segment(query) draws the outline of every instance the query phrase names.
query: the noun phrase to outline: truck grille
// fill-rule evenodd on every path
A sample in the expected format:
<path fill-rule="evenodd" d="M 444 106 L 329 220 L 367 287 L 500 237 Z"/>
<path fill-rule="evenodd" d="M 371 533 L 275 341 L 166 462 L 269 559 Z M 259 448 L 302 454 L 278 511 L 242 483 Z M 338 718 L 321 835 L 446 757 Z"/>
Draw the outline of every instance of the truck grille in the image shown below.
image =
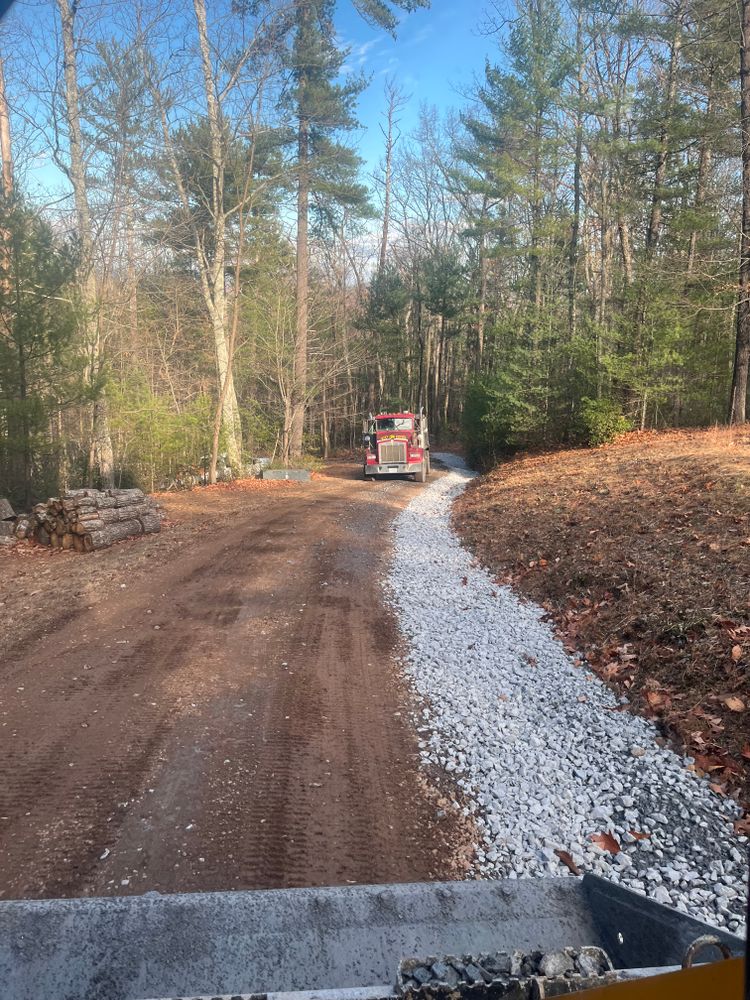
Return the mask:
<path fill-rule="evenodd" d="M 386 442 L 381 442 L 379 446 L 380 464 L 406 464 L 406 443 L 402 441 L 388 441 Z"/>

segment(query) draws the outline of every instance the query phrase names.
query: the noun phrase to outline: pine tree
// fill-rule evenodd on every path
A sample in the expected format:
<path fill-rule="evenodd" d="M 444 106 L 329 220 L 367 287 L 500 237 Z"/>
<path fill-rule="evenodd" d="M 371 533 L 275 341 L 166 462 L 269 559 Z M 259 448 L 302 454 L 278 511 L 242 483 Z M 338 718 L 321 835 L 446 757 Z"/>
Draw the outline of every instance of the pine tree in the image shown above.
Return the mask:
<path fill-rule="evenodd" d="M 311 201 L 316 202 L 326 215 L 338 203 L 353 209 L 366 210 L 366 191 L 357 183 L 356 176 L 359 162 L 350 149 L 338 141 L 338 135 L 356 126 L 355 103 L 366 82 L 360 77 L 337 83 L 347 54 L 336 43 L 333 21 L 336 0 L 297 0 L 291 61 L 293 87 L 290 96 L 296 121 L 297 261 L 296 331 L 293 388 L 286 448 L 287 457 L 296 457 L 302 453 L 304 424 L 307 400 L 309 265 L 309 238 Z M 394 33 L 397 25 L 396 9 L 407 11 L 429 6 L 429 0 L 353 0 L 355 9 L 369 23 Z"/>
<path fill-rule="evenodd" d="M 71 247 L 56 239 L 51 228 L 34 212 L 18 203 L 5 203 L 0 212 L 0 226 L 5 236 L 6 252 L 0 272 L 0 461 L 11 496 L 28 507 L 35 494 L 53 491 L 57 486 L 61 460 L 49 438 L 50 421 L 60 411 L 101 391 L 102 386 L 84 386 L 84 362 L 76 342 L 79 317 L 75 302 L 74 286 L 78 261 Z"/>

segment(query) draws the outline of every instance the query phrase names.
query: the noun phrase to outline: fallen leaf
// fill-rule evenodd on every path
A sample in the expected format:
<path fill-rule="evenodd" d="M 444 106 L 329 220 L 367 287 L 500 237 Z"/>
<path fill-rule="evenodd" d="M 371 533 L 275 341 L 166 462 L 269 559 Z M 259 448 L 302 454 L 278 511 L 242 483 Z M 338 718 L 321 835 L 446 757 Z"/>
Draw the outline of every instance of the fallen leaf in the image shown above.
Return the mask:
<path fill-rule="evenodd" d="M 746 707 L 744 701 L 738 697 L 734 696 L 730 696 L 723 699 L 724 704 L 733 712 L 744 712 Z"/>
<path fill-rule="evenodd" d="M 746 743 L 741 752 L 741 755 L 746 759 L 750 760 L 750 742 Z"/>
<path fill-rule="evenodd" d="M 655 710 L 662 708 L 668 702 L 668 698 L 664 694 L 654 691 L 646 691 L 646 699 L 650 707 Z"/>
<path fill-rule="evenodd" d="M 466 586 L 468 583 L 468 578 L 465 576 L 463 576 L 461 580 L 462 585 Z"/>
<path fill-rule="evenodd" d="M 726 797 L 727 793 L 725 786 L 717 783 L 710 783 L 709 786 L 715 793 L 721 796 Z"/>
<path fill-rule="evenodd" d="M 614 836 L 609 833 L 605 832 L 590 835 L 590 840 L 596 845 L 612 854 L 618 854 L 621 850 L 621 846 Z"/>
<path fill-rule="evenodd" d="M 651 839 L 651 834 L 646 833 L 641 831 L 629 830 L 630 834 L 638 841 Z"/>
<path fill-rule="evenodd" d="M 722 758 L 715 757 L 697 754 L 695 757 L 695 763 L 700 770 L 707 773 L 717 770 L 722 770 L 725 766 Z"/>
<path fill-rule="evenodd" d="M 743 651 L 741 646 L 738 644 L 733 646 L 731 653 L 732 661 L 737 662 L 741 659 Z"/>
<path fill-rule="evenodd" d="M 750 814 L 734 822 L 734 829 L 737 834 L 746 836 L 750 836 Z"/>
<path fill-rule="evenodd" d="M 556 849 L 554 852 L 565 866 L 575 875 L 577 876 L 581 874 L 579 867 L 577 866 L 570 853 L 566 851 Z"/>

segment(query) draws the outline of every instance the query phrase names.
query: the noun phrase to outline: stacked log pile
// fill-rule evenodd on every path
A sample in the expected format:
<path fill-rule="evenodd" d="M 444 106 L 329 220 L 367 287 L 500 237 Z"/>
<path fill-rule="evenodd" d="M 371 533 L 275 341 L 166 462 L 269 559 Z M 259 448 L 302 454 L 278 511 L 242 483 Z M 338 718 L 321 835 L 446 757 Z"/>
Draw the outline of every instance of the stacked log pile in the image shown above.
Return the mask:
<path fill-rule="evenodd" d="M 125 538 L 160 531 L 161 523 L 157 505 L 139 489 L 113 489 L 105 491 L 90 489 L 69 490 L 60 498 L 51 498 L 33 508 L 28 536 L 56 548 L 71 549 L 80 552 L 89 552 L 106 547 Z"/>

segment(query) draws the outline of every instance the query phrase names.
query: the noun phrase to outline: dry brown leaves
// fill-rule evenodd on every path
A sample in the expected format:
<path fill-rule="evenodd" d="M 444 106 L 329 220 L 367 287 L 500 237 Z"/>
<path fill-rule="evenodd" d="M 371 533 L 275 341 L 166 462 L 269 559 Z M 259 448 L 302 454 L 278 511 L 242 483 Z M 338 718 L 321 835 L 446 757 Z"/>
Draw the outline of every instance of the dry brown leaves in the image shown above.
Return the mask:
<path fill-rule="evenodd" d="M 621 849 L 621 845 L 613 835 L 607 832 L 591 834 L 590 840 L 596 845 L 602 849 L 614 855 L 620 853 Z"/>
<path fill-rule="evenodd" d="M 569 852 L 557 849 L 554 852 L 560 860 L 573 874 L 577 876 L 581 874 L 581 870 L 577 865 Z"/>
<path fill-rule="evenodd" d="M 473 483 L 455 505 L 455 524 L 464 539 L 496 577 L 541 604 L 554 621 L 565 648 L 573 655 L 583 653 L 588 664 L 630 702 L 629 708 L 650 717 L 695 759 L 694 768 L 725 793 L 750 801 L 750 645 L 750 430 L 632 434 L 605 448 L 520 456 Z"/>

